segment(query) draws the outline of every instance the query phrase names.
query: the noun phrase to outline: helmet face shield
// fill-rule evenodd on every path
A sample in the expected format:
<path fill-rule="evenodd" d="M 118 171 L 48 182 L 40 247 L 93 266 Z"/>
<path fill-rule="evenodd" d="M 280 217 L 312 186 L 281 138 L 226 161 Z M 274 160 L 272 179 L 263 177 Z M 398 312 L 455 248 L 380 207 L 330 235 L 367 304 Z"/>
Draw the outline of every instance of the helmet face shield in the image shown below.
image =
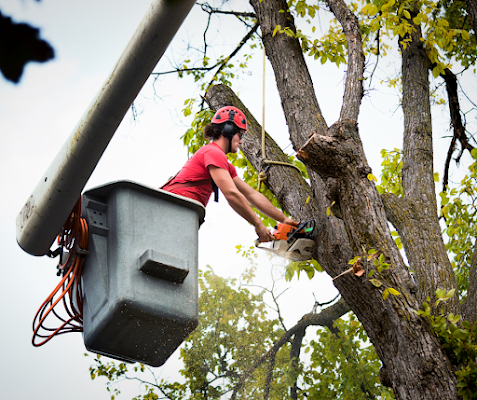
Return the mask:
<path fill-rule="evenodd" d="M 226 106 L 219 109 L 213 117 L 211 122 L 217 124 L 222 124 L 226 122 L 230 122 L 234 124 L 239 130 L 247 131 L 247 121 L 245 116 L 242 111 L 235 107 L 231 106 Z"/>

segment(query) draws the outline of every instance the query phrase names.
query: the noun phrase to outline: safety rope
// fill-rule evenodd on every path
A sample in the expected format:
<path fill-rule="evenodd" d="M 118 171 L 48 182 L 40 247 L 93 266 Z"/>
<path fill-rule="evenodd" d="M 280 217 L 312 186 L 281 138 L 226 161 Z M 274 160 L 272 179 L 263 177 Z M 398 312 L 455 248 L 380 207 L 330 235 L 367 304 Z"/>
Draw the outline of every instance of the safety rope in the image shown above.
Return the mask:
<path fill-rule="evenodd" d="M 301 171 L 296 165 L 289 163 L 280 161 L 268 160 L 266 156 L 265 143 L 265 137 L 266 139 L 265 130 L 265 84 L 266 62 L 266 57 L 265 46 L 263 49 L 263 71 L 262 94 L 262 136 L 261 140 L 262 154 L 263 162 L 270 165 L 279 165 L 286 166 L 295 168 L 301 175 Z M 267 181 L 268 177 L 265 171 L 261 171 L 258 176 L 258 191 L 260 191 L 262 182 Z"/>
<path fill-rule="evenodd" d="M 86 221 L 81 215 L 81 198 L 80 198 L 58 236 L 58 241 L 62 250 L 66 249 L 69 254 L 67 259 L 63 264 L 62 255 L 63 251 L 60 251 L 59 272 L 64 276 L 56 287 L 43 303 L 37 312 L 33 321 L 33 332 L 32 343 L 36 348 L 46 343 L 56 335 L 72 332 L 82 332 L 83 328 L 82 301 L 82 295 L 81 276 L 84 258 L 87 253 L 88 241 L 88 227 Z M 57 318 L 60 322 L 60 326 L 56 328 L 52 328 L 46 325 L 46 320 L 49 315 Z M 61 301 L 68 316 L 61 316 L 55 308 Z"/>

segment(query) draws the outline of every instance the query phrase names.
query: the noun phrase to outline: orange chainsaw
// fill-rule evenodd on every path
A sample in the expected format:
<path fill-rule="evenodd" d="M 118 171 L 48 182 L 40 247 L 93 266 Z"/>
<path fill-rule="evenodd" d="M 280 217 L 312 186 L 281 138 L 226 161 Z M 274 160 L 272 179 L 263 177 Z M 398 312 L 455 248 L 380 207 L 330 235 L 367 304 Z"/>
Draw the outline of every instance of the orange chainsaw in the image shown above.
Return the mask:
<path fill-rule="evenodd" d="M 275 239 L 271 242 L 271 247 L 263 247 L 259 245 L 258 239 L 256 240 L 255 245 L 256 247 L 273 253 L 281 257 L 295 261 L 305 261 L 311 259 L 313 256 L 314 241 L 310 238 L 315 228 L 315 220 L 309 220 L 301 223 L 296 227 L 282 223 L 279 223 L 272 232 Z"/>

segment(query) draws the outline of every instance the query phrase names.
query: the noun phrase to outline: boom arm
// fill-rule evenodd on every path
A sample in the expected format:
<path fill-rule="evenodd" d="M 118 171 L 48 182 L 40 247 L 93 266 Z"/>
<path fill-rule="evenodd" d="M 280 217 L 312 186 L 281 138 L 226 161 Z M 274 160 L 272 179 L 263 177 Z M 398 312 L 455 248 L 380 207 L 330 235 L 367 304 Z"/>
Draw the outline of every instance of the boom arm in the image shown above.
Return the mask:
<path fill-rule="evenodd" d="M 20 212 L 16 219 L 17 241 L 21 248 L 32 255 L 45 255 L 71 212 L 89 178 L 127 111 L 151 73 L 194 4 L 196 0 L 154 0 L 142 21 L 113 70 L 96 97 L 64 144 L 48 169 L 42 177 Z"/>

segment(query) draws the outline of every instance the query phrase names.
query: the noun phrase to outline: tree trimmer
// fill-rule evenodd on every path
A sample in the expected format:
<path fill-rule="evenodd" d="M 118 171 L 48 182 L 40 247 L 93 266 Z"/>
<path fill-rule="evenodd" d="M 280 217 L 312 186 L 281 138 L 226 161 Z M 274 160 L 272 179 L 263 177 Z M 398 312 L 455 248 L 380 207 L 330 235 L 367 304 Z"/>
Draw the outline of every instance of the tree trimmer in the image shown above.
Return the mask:
<path fill-rule="evenodd" d="M 256 247 L 273 253 L 281 257 L 295 261 L 305 261 L 311 259 L 313 255 L 314 241 L 310 238 L 315 228 L 315 220 L 309 220 L 301 223 L 296 227 L 282 223 L 279 223 L 272 232 L 275 239 L 271 242 L 271 247 L 261 247 L 258 238 L 255 242 Z"/>

